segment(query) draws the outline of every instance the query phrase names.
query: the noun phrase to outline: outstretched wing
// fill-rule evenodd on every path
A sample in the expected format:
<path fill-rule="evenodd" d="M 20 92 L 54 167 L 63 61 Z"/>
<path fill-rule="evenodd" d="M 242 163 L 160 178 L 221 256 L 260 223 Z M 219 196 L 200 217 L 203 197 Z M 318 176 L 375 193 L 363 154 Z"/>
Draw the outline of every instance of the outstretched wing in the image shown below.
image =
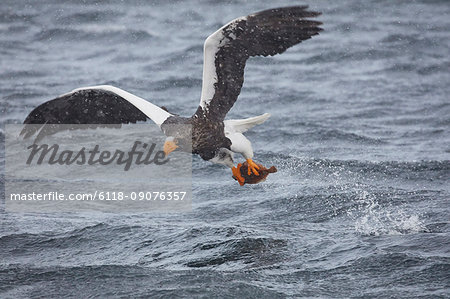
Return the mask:
<path fill-rule="evenodd" d="M 39 132 L 36 139 L 39 140 L 41 136 L 52 134 L 56 132 L 55 126 L 48 126 L 52 124 L 119 124 L 134 123 L 150 119 L 160 126 L 172 114 L 143 99 L 121 89 L 116 87 L 105 85 L 74 89 L 71 93 L 63 94 L 57 98 L 44 103 L 35 108 L 26 118 L 24 122 L 25 126 L 21 133 L 25 139 Z M 42 124 L 42 126 L 27 126 L 27 124 Z"/>
<path fill-rule="evenodd" d="M 322 29 L 317 27 L 323 23 L 306 19 L 320 15 L 320 13 L 306 10 L 308 6 L 294 6 L 267 10 L 233 20 L 208 37 L 204 45 L 204 60 L 202 94 L 200 104 L 195 116 L 223 120 L 237 99 L 243 84 L 245 63 L 249 57 L 258 55 L 267 56 L 282 53 L 290 47 L 319 33 Z"/>

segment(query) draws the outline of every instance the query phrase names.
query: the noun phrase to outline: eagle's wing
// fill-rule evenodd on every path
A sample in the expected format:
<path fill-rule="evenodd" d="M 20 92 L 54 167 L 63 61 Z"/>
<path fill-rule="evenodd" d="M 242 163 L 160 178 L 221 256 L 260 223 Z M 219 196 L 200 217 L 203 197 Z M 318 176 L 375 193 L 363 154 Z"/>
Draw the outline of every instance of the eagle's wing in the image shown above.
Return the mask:
<path fill-rule="evenodd" d="M 206 39 L 204 46 L 204 59 L 202 91 L 200 105 L 194 116 L 223 120 L 237 99 L 243 84 L 245 63 L 249 57 L 258 55 L 267 56 L 282 53 L 290 47 L 319 33 L 322 29 L 318 27 L 322 22 L 309 20 L 306 18 L 316 17 L 321 13 L 307 10 L 307 6 L 293 6 L 262 11 L 248 16 L 235 19 L 221 28 Z"/>
<path fill-rule="evenodd" d="M 56 132 L 54 126 L 48 126 L 50 124 L 118 124 L 134 123 L 150 119 L 160 126 L 171 114 L 155 105 L 141 98 L 119 88 L 107 85 L 79 88 L 40 105 L 29 113 L 24 122 L 25 126 L 21 133 L 25 139 L 40 131 L 36 139 L 40 139 L 40 135 L 48 135 Z M 48 128 L 43 130 L 45 124 Z M 35 126 L 37 124 L 41 124 L 41 126 Z M 26 126 L 29 124 L 33 126 Z"/>

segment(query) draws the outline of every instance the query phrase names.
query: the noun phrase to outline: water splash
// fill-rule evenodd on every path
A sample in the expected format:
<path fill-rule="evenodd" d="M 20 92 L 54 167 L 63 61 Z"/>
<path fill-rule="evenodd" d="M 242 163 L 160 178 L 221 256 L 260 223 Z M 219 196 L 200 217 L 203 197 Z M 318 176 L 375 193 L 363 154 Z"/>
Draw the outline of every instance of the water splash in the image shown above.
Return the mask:
<path fill-rule="evenodd" d="M 426 227 L 419 214 L 403 210 L 400 206 L 382 205 L 377 200 L 376 196 L 366 191 L 362 191 L 359 195 L 357 206 L 346 213 L 353 219 L 355 231 L 360 234 L 376 236 L 381 235 L 394 235 L 416 233 L 426 231 Z"/>

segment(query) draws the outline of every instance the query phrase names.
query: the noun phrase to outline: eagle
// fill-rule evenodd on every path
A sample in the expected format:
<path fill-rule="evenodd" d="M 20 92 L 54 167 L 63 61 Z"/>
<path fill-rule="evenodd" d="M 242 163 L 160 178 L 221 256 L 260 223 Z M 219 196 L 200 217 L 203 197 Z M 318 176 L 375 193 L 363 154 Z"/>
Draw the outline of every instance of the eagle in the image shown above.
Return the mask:
<path fill-rule="evenodd" d="M 163 149 L 167 156 L 174 150 L 191 151 L 205 160 L 224 165 L 230 168 L 234 177 L 241 186 L 246 182 L 240 171 L 241 164 L 235 166 L 234 153 L 240 153 L 247 163 L 247 175 L 259 175 L 261 165 L 253 161 L 254 154 L 251 142 L 242 134 L 256 125 L 263 123 L 270 117 L 269 113 L 244 119 L 225 119 L 227 114 L 237 100 L 244 82 L 244 71 L 247 59 L 254 56 L 271 56 L 283 53 L 289 48 L 320 33 L 321 22 L 310 19 L 320 15 L 320 12 L 310 11 L 307 6 L 293 6 L 265 10 L 235 19 L 225 25 L 209 36 L 204 43 L 204 59 L 201 98 L 198 108 L 192 116 L 186 117 L 171 113 L 164 108 L 153 104 L 146 100 L 117 87 L 106 85 L 93 86 L 78 88 L 40 105 L 30 112 L 23 123 L 34 125 L 24 128 L 21 133 L 25 139 L 37 133 L 37 140 L 50 132 L 44 128 L 46 124 L 124 124 L 150 120 L 156 123 L 167 137 Z M 183 126 L 191 129 L 183 130 Z"/>

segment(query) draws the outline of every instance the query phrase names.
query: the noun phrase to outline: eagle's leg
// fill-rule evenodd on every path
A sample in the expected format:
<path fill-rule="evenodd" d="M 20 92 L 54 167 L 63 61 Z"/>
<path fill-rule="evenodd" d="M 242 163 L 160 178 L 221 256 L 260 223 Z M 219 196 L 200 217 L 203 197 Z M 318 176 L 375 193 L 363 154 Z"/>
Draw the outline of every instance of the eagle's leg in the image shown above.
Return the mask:
<path fill-rule="evenodd" d="M 240 163 L 236 166 L 238 167 L 232 167 L 232 171 L 233 175 L 237 180 L 239 182 L 240 186 L 243 186 L 245 182 L 245 180 L 242 176 L 240 170 L 240 169 L 242 166 L 242 164 Z"/>
<path fill-rule="evenodd" d="M 246 160 L 248 164 L 248 175 L 251 175 L 252 171 L 256 176 L 259 176 L 259 172 L 257 171 L 259 168 L 259 166 L 250 158 Z"/>

